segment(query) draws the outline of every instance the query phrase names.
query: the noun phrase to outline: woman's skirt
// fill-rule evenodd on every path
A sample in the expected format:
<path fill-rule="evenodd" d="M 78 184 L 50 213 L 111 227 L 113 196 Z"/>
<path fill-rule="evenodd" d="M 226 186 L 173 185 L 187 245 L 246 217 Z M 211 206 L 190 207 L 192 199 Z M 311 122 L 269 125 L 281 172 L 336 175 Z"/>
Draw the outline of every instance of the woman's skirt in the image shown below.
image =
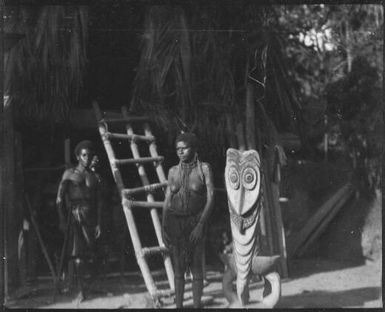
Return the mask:
<path fill-rule="evenodd" d="M 176 254 L 183 258 L 185 270 L 189 270 L 192 262 L 194 253 L 198 250 L 203 250 L 202 246 L 201 246 L 204 242 L 204 233 L 202 233 L 202 239 L 195 243 L 190 242 L 190 236 L 192 232 L 198 223 L 200 219 L 200 214 L 194 215 L 183 215 L 177 214 L 170 210 L 166 212 L 165 220 L 163 225 L 165 238 L 164 238 L 166 245 L 170 250 L 172 254 L 175 254 L 174 249 L 175 247 L 178 251 Z"/>

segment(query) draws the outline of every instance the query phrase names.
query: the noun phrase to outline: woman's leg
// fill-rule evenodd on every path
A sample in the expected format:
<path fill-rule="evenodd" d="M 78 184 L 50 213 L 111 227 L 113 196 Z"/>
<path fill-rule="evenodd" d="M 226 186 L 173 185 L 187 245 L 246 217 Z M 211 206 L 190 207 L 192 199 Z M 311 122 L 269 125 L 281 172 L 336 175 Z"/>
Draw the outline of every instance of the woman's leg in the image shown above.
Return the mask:
<path fill-rule="evenodd" d="M 84 254 L 86 246 L 86 243 L 85 243 L 81 225 L 75 221 L 73 225 L 73 240 L 72 253 L 71 251 L 73 261 L 75 277 L 76 288 L 77 296 L 77 300 L 80 302 L 85 299 L 84 284 Z"/>
<path fill-rule="evenodd" d="M 201 299 L 203 291 L 203 260 L 204 242 L 202 239 L 195 247 L 193 251 L 193 258 L 192 265 L 191 269 L 193 277 L 193 302 L 194 308 L 201 308 Z"/>
<path fill-rule="evenodd" d="M 80 257 L 76 258 L 74 262 L 75 262 L 76 280 L 77 286 L 76 284 L 78 294 L 77 299 L 80 302 L 84 300 L 85 299 L 84 284 L 84 270 L 83 272 L 84 266 L 84 262 Z"/>
<path fill-rule="evenodd" d="M 179 245 L 172 247 L 173 251 L 172 252 L 173 256 L 174 272 L 175 292 L 175 296 L 176 308 L 183 308 L 184 287 L 185 285 L 184 273 L 186 269 L 184 256 L 183 253 L 183 247 L 178 244 Z"/>
<path fill-rule="evenodd" d="M 228 266 L 227 264 L 223 277 L 222 284 L 222 288 L 225 296 L 228 302 L 229 302 L 229 306 L 231 306 L 237 302 L 238 300 L 237 294 L 233 291 L 233 282 L 236 278 L 236 273 L 229 264 Z"/>

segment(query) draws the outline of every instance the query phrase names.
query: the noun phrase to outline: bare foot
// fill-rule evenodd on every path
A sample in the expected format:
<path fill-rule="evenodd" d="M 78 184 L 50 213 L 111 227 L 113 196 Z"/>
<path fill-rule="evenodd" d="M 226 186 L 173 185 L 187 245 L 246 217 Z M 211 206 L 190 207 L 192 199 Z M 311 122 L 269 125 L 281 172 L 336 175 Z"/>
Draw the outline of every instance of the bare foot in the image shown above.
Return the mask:
<path fill-rule="evenodd" d="M 80 303 L 86 300 L 86 298 L 83 291 L 82 292 L 81 290 L 77 296 L 74 301 L 77 307 L 77 309 L 80 305 Z"/>

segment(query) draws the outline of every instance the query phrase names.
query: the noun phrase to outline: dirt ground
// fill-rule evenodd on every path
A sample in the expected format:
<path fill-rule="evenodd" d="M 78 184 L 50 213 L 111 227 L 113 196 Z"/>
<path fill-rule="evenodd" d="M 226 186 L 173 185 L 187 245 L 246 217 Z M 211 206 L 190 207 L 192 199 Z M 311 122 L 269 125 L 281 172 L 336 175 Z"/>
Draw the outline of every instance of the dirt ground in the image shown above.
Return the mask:
<path fill-rule="evenodd" d="M 303 259 L 294 261 L 289 266 L 290 278 L 282 280 L 282 297 L 276 308 L 382 308 L 382 261 L 371 262 L 364 265 L 356 266 L 352 264 L 319 259 Z M 142 277 L 139 272 L 123 277 L 103 277 L 92 284 L 93 292 L 88 299 L 77 306 L 73 296 L 67 295 L 59 295 L 53 302 L 52 291 L 52 283 L 48 280 L 40 281 L 38 285 L 34 285 L 33 291 L 25 294 L 17 299 L 11 300 L 5 305 L 10 308 L 38 308 L 57 309 L 96 308 L 107 309 L 130 308 L 152 308 L 153 304 L 146 290 Z M 204 290 L 204 297 L 211 300 L 205 304 L 205 308 L 225 308 L 228 304 L 223 295 L 221 285 L 222 273 L 220 268 L 208 268 L 206 275 L 208 283 Z M 251 303 L 261 300 L 263 286 L 261 282 L 251 282 Z M 187 308 L 191 303 L 191 286 L 188 282 L 185 298 Z M 174 308 L 171 298 L 164 300 L 163 308 Z M 160 284 L 165 284 L 165 276 L 161 274 L 158 278 Z"/>

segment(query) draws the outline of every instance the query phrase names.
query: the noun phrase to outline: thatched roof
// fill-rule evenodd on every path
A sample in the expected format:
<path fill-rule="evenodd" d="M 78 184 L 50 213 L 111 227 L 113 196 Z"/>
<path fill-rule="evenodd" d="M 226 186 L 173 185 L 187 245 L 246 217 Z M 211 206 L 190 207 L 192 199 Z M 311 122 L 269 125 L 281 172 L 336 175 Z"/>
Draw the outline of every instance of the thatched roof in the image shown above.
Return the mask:
<path fill-rule="evenodd" d="M 17 42 L 9 52 L 5 64 L 5 93 L 11 96 L 16 109 L 16 115 L 21 121 L 26 122 L 30 121 L 43 123 L 62 122 L 66 120 L 70 107 L 77 102 L 82 88 L 86 58 L 87 30 L 87 7 L 63 6 L 43 6 L 39 7 L 21 6 L 6 6 L 5 11 L 4 31 L 24 34 L 23 38 Z"/>
<path fill-rule="evenodd" d="M 209 5 L 199 6 L 193 4 L 161 6 L 122 3 L 113 5 L 103 1 L 97 5 L 89 7 L 63 6 L 21 7 L 7 7 L 5 24 L 11 29 L 24 32 L 26 37 L 12 49 L 6 67 L 6 91 L 13 96 L 21 123 L 37 123 L 44 124 L 68 122 L 70 108 L 87 108 L 95 97 L 101 96 L 102 107 L 109 109 L 130 104 L 131 111 L 153 115 L 158 124 L 169 132 L 175 133 L 183 128 L 194 128 L 203 133 L 210 133 L 212 141 L 219 146 L 225 144 L 226 115 L 230 115 L 236 122 L 244 120 L 245 78 L 257 76 L 260 81 L 266 84 L 264 97 L 256 99 L 257 114 L 256 119 L 260 130 L 267 133 L 264 138 L 269 141 L 271 127 L 280 127 L 279 131 L 300 132 L 301 110 L 294 87 L 290 84 L 284 59 L 282 39 L 274 32 L 275 14 L 268 6 L 259 6 L 246 1 L 241 5 L 230 5 L 221 7 Z M 264 59 L 255 51 L 267 51 Z M 111 9 L 107 14 L 106 5 Z"/>

